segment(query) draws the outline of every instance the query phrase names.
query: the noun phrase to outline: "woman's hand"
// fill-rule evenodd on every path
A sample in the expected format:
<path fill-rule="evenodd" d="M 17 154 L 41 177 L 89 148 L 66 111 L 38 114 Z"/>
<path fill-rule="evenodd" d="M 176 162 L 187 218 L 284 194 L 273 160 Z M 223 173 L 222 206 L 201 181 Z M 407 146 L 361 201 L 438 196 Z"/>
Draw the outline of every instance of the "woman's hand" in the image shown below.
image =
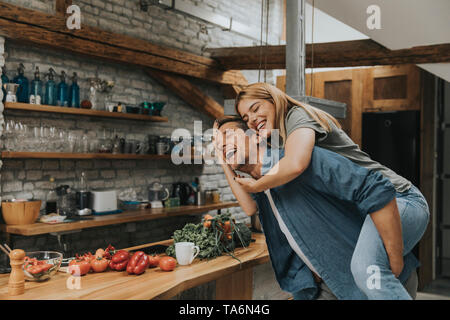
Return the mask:
<path fill-rule="evenodd" d="M 264 191 L 259 187 L 257 180 L 256 180 L 252 178 L 245 178 L 240 176 L 236 176 L 238 177 L 235 177 L 235 181 L 239 183 L 246 192 L 252 193 L 256 193 Z"/>

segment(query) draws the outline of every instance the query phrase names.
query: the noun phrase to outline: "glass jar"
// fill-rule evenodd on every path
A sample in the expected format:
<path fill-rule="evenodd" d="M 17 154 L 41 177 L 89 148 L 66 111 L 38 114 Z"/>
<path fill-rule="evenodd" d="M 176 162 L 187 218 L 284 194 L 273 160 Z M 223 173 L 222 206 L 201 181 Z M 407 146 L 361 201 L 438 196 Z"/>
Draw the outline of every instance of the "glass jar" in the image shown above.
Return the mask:
<path fill-rule="evenodd" d="M 212 192 L 212 202 L 216 204 L 219 203 L 220 203 L 220 194 L 218 190 L 219 189 L 213 189 Z"/>
<path fill-rule="evenodd" d="M 213 194 L 212 190 L 206 190 L 205 193 L 205 202 L 206 204 L 210 204 L 214 203 L 213 200 Z"/>

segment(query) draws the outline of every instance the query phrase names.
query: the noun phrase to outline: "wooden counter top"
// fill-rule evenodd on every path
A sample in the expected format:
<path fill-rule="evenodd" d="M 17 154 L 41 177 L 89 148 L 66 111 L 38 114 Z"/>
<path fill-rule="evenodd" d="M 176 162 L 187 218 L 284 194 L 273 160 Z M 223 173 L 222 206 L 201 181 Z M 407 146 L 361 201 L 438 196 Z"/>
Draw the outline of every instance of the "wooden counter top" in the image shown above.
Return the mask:
<path fill-rule="evenodd" d="M 60 272 L 48 281 L 40 283 L 26 281 L 25 286 L 25 294 L 13 297 L 8 295 L 8 284 L 9 274 L 0 275 L 0 300 L 12 300 L 16 299 L 25 300 L 71 300 L 75 299 L 94 300 L 125 300 L 168 299 L 183 291 L 214 280 L 219 280 L 250 270 L 254 266 L 268 262 L 269 258 L 264 234 L 255 234 L 251 237 L 257 241 L 251 243 L 248 248 L 239 248 L 235 250 L 235 256 L 241 260 L 242 265 L 235 259 L 226 255 L 207 261 L 196 259 L 190 266 L 177 266 L 175 270 L 170 272 L 164 272 L 157 268 L 147 269 L 145 273 L 139 276 L 129 275 L 125 272 L 109 271 L 102 273 L 93 273 L 81 277 L 81 289 L 68 289 L 66 283 L 70 275 Z M 134 247 L 127 249 L 134 250 L 156 244 L 171 244 L 173 240 L 166 240 L 161 242 Z M 233 297 L 239 299 L 238 293 L 234 293 Z M 227 286 L 232 287 L 231 283 L 227 281 Z"/>
<path fill-rule="evenodd" d="M 212 210 L 224 209 L 239 206 L 238 202 L 220 202 L 222 203 L 211 204 L 199 206 L 193 205 L 168 208 L 158 208 L 130 211 L 126 211 L 122 213 L 102 216 L 93 216 L 93 219 L 89 220 L 83 220 L 74 222 L 55 224 L 37 223 L 26 225 L 12 225 L 0 224 L 0 230 L 7 233 L 28 236 L 50 233 L 51 232 L 59 232 L 83 229 L 110 225 L 124 223 L 150 220 L 155 219 L 182 215 L 202 213 Z"/>

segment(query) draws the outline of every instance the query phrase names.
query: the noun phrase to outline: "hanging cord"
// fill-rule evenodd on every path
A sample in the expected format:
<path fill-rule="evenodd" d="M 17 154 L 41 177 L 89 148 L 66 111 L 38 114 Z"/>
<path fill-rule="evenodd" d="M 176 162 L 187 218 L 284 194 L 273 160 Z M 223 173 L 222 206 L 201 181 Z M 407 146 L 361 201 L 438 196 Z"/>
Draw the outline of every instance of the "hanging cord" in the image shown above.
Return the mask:
<path fill-rule="evenodd" d="M 265 56 L 264 75 L 264 82 L 267 83 L 267 61 L 268 43 L 269 24 L 269 0 L 266 0 L 266 39 Z"/>
<path fill-rule="evenodd" d="M 313 79 L 314 75 L 314 17 L 315 1 L 313 0 L 312 3 L 312 15 L 311 42 L 311 70 L 310 83 L 311 81 L 310 90 L 310 96 L 313 96 L 313 89 L 314 83 Z"/>
<path fill-rule="evenodd" d="M 261 18 L 260 37 L 260 44 L 259 63 L 258 78 L 258 82 L 261 82 L 261 72 L 262 66 L 263 44 L 263 22 L 264 10 L 264 0 L 261 0 Z"/>

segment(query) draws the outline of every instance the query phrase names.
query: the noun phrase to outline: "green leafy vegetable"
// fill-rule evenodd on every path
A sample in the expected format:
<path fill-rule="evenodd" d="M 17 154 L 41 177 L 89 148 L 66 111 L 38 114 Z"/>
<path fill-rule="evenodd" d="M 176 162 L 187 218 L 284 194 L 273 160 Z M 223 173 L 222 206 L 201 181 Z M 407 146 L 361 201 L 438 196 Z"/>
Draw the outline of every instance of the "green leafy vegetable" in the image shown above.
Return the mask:
<path fill-rule="evenodd" d="M 247 226 L 241 223 L 235 224 L 234 220 L 229 212 L 219 215 L 214 218 L 207 218 L 211 223 L 210 227 L 205 227 L 203 222 L 198 224 L 188 223 L 181 229 L 175 231 L 173 235 L 174 243 L 181 242 L 192 242 L 199 247 L 200 251 L 198 258 L 202 259 L 213 259 L 225 253 L 230 255 L 238 260 L 233 254 L 235 247 L 248 247 L 251 240 L 251 232 Z M 175 245 L 173 244 L 166 249 L 166 254 L 175 258 Z M 229 229 L 224 226 L 228 223 Z"/>

